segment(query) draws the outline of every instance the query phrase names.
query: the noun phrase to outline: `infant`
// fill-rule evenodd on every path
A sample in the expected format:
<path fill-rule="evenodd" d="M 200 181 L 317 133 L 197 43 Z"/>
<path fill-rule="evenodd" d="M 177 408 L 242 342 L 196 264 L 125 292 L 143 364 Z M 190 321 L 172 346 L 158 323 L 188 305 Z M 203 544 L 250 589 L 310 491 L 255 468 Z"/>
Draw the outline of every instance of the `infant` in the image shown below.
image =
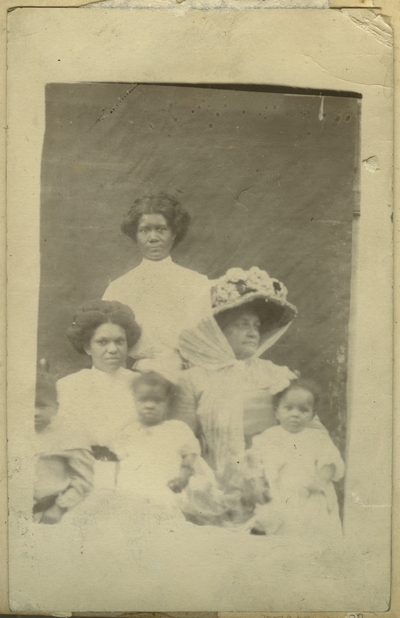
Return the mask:
<path fill-rule="evenodd" d="M 299 379 L 291 383 L 286 389 L 274 396 L 273 401 L 275 412 L 279 425 L 270 428 L 254 438 L 250 453 L 251 457 L 263 470 L 270 484 L 272 500 L 270 504 L 258 507 L 253 532 L 259 534 L 276 532 L 306 536 L 317 539 L 337 537 L 341 535 L 341 529 L 336 492 L 332 482 L 340 480 L 344 473 L 344 464 L 338 450 L 327 433 L 310 427 L 319 398 L 319 389 L 313 382 Z"/>
<path fill-rule="evenodd" d="M 169 508 L 178 513 L 174 493 L 180 493 L 186 486 L 193 471 L 194 462 L 200 455 L 200 446 L 191 429 L 182 421 L 168 419 L 174 405 L 174 401 L 177 395 L 178 387 L 153 370 L 142 374 L 132 382 L 132 390 L 138 419 L 122 431 L 113 448 L 120 461 L 117 479 L 117 493 L 135 494 L 135 505 L 140 500 L 150 505 L 164 509 Z"/>

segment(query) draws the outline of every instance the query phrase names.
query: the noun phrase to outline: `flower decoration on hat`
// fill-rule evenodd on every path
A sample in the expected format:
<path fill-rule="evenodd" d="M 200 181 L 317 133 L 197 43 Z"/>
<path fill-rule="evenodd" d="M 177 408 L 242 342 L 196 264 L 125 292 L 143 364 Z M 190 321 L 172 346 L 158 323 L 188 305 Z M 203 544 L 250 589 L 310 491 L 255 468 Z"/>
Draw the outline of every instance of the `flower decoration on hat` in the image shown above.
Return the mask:
<path fill-rule="evenodd" d="M 240 268 L 235 268 L 229 269 L 225 275 L 219 279 L 217 283 L 212 289 L 212 306 L 215 307 L 225 302 L 238 300 L 245 295 L 251 293 L 259 293 L 282 300 L 286 300 L 287 290 L 285 286 L 276 279 L 271 278 L 268 274 L 257 267 L 253 267 L 247 271 Z"/>
<path fill-rule="evenodd" d="M 276 306 L 280 306 L 283 310 L 279 319 L 281 325 L 289 322 L 295 318 L 297 314 L 296 308 L 286 300 L 288 291 L 284 285 L 276 279 L 269 276 L 267 272 L 260 269 L 254 266 L 250 270 L 246 270 L 239 268 L 232 268 L 227 271 L 226 274 L 217 280 L 211 290 L 212 309 L 214 314 L 251 302 L 257 299 L 261 299 Z"/>

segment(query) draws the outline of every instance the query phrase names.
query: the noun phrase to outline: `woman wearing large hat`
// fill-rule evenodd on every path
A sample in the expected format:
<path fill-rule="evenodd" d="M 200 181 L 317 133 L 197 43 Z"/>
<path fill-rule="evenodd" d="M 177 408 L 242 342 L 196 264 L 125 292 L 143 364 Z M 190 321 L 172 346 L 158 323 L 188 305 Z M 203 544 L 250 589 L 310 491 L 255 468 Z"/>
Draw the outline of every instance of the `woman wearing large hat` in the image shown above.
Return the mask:
<path fill-rule="evenodd" d="M 229 269 L 225 275 L 216 281 L 211 291 L 212 301 L 212 314 L 207 316 L 194 328 L 183 332 L 180 337 L 179 348 L 182 355 L 191 365 L 190 369 L 182 373 L 182 384 L 185 394 L 185 400 L 180 411 L 181 416 L 192 426 L 202 443 L 204 457 L 222 484 L 228 483 L 243 464 L 246 448 L 250 447 L 253 436 L 277 423 L 272 405 L 272 396 L 286 388 L 298 376 L 285 366 L 278 366 L 271 361 L 260 358 L 286 331 L 296 316 L 297 310 L 287 299 L 287 291 L 284 285 L 256 266 L 247 271 L 237 268 Z M 315 428 L 324 429 L 317 417 L 313 422 Z"/>

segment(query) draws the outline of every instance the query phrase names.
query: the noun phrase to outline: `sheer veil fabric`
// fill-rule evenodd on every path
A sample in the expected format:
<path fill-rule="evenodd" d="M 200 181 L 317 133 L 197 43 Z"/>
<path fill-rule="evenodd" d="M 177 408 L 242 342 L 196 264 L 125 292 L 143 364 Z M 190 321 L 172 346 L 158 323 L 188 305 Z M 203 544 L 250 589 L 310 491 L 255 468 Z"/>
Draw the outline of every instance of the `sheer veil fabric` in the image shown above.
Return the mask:
<path fill-rule="evenodd" d="M 237 360 L 232 349 L 213 316 L 209 315 L 194 328 L 182 332 L 179 341 L 179 351 L 193 368 L 183 373 L 183 381 L 199 371 L 206 377 L 206 385 L 201 396 L 196 413 L 200 421 L 206 444 L 205 458 L 216 474 L 218 480 L 225 481 L 227 477 L 244 465 L 245 457 L 244 416 L 245 403 L 250 391 L 257 389 L 268 390 L 271 395 L 285 389 L 296 376 L 286 367 L 280 367 L 269 361 L 258 358 L 281 337 L 290 324 L 262 335 L 259 348 L 253 356 L 245 360 Z"/>

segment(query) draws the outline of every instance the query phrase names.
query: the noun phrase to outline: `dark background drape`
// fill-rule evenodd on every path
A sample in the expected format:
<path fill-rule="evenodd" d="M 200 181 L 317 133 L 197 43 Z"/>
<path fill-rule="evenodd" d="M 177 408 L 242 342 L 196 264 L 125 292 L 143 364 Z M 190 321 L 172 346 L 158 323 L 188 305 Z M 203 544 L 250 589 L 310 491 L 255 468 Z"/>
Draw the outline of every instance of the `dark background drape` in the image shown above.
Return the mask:
<path fill-rule="evenodd" d="M 174 261 L 216 279 L 231 267 L 249 268 L 255 264 L 283 282 L 289 290 L 288 300 L 298 307 L 298 318 L 266 357 L 316 380 L 321 386 L 325 396 L 320 416 L 343 449 L 353 210 L 357 209 L 357 165 L 360 100 L 351 96 L 328 96 L 289 94 L 257 89 L 165 85 L 97 84 L 49 84 L 46 89 L 46 124 L 42 164 L 41 231 L 41 276 L 37 357 L 49 360 L 51 371 L 59 377 L 88 365 L 88 359 L 75 353 L 64 335 L 75 311 L 82 302 L 102 296 L 109 282 L 139 264 L 139 256 L 132 241 L 120 233 L 120 220 L 135 199 L 144 193 L 164 191 L 174 194 L 189 209 L 193 220 L 187 239 L 173 251 Z"/>

